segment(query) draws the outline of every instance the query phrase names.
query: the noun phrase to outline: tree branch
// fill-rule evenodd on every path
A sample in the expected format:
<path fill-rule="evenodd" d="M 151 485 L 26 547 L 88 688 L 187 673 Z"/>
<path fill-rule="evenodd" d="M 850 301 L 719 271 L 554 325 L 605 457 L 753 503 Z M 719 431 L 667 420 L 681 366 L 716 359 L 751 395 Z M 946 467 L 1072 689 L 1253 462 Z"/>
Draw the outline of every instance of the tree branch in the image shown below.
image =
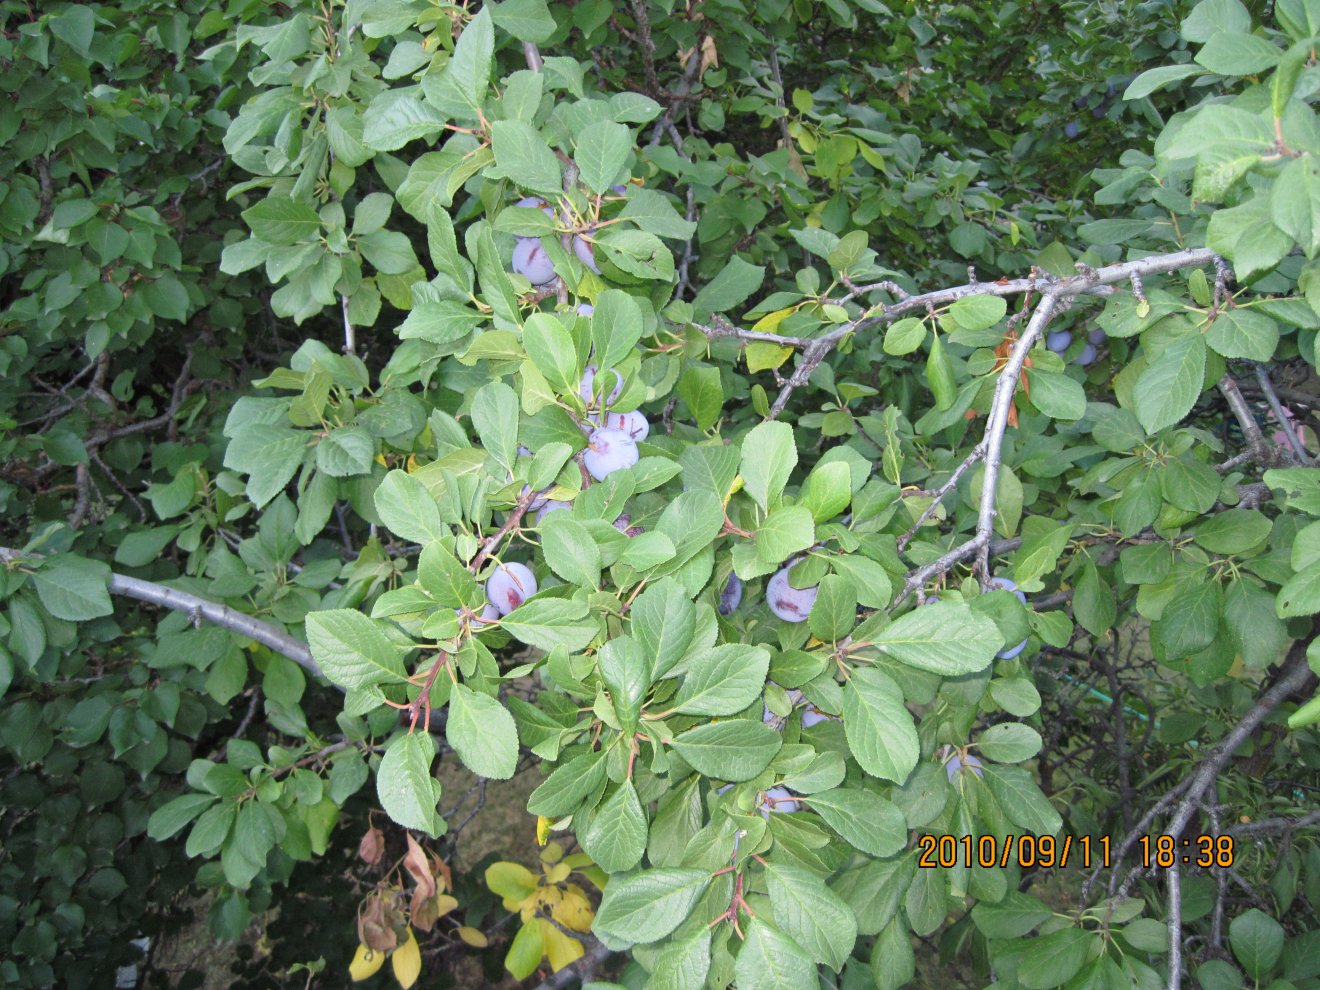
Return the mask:
<path fill-rule="evenodd" d="M 113 573 L 107 586 L 111 595 L 126 597 L 187 614 L 196 622 L 206 621 L 256 641 L 291 660 L 319 679 L 324 676 L 312 657 L 308 647 L 277 626 L 196 595 L 158 583 Z M 11 548 L 0 547 L 0 565 L 37 557 Z"/>

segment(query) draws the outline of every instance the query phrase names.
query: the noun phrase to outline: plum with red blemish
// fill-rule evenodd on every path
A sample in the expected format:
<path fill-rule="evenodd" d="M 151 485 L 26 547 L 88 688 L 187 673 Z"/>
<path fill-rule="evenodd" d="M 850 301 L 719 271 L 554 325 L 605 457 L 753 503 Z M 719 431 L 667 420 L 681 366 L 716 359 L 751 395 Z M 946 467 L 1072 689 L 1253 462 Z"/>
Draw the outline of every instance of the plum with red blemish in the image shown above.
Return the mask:
<path fill-rule="evenodd" d="M 602 417 L 600 424 L 604 427 L 621 431 L 631 436 L 635 442 L 639 442 L 649 436 L 649 422 L 641 412 L 636 410 L 624 413 L 609 413 Z"/>
<path fill-rule="evenodd" d="M 553 512 L 567 510 L 571 509 L 571 503 L 559 500 L 547 499 L 542 506 L 537 509 L 536 520 L 539 525 L 547 515 Z"/>
<path fill-rule="evenodd" d="M 500 564 L 487 580 L 485 588 L 488 600 L 499 611 L 500 615 L 508 615 L 537 592 L 537 582 L 531 570 L 521 563 L 512 562 Z"/>
<path fill-rule="evenodd" d="M 523 238 L 519 237 L 515 245 L 512 256 L 512 266 L 514 271 L 528 279 L 533 285 L 544 286 L 553 281 L 556 277 L 552 261 L 538 238 Z"/>
<path fill-rule="evenodd" d="M 578 259 L 595 274 L 600 274 L 600 269 L 596 263 L 594 251 L 591 243 L 581 236 L 574 236 L 572 244 L 574 252 Z"/>
<path fill-rule="evenodd" d="M 623 431 L 606 428 L 598 428 L 591 433 L 588 439 L 588 446 L 583 456 L 583 463 L 592 477 L 600 482 L 616 471 L 630 467 L 638 462 L 640 456 L 635 442 L 632 437 Z"/>
<path fill-rule="evenodd" d="M 793 588 L 788 577 L 796 562 L 776 572 L 767 584 L 767 598 L 770 609 L 779 618 L 788 622 L 802 622 L 808 618 L 818 593 L 818 587 Z"/>

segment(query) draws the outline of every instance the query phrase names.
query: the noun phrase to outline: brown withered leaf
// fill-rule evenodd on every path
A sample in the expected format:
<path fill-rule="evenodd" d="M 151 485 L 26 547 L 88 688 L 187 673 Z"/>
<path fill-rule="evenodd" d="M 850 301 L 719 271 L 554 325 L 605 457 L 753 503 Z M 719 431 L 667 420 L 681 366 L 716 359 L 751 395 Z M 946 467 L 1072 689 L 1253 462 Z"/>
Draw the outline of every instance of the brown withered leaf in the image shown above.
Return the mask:
<path fill-rule="evenodd" d="M 385 843 L 383 832 L 372 825 L 363 835 L 358 848 L 358 856 L 369 865 L 377 865 L 383 856 Z"/>
<path fill-rule="evenodd" d="M 379 891 L 369 896 L 359 910 L 357 922 L 359 941 L 373 951 L 389 953 L 398 945 L 398 936 L 386 916 L 385 898 Z"/>
<path fill-rule="evenodd" d="M 411 836 L 407 835 L 407 852 L 402 862 L 404 869 L 418 885 L 413 897 L 413 903 L 417 904 L 419 899 L 424 900 L 434 896 L 437 890 L 436 880 L 432 874 L 426 852 Z"/>

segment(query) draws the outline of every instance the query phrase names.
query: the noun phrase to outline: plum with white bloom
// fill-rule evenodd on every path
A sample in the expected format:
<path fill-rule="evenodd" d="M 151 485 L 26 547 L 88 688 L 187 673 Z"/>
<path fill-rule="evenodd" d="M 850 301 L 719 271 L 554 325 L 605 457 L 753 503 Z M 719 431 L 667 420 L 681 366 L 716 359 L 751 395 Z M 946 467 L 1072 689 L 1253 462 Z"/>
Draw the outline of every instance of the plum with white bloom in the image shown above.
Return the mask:
<path fill-rule="evenodd" d="M 636 443 L 630 435 L 620 430 L 605 428 L 598 428 L 591 433 L 588 439 L 588 446 L 583 456 L 583 463 L 592 477 L 600 482 L 616 471 L 635 465 L 640 458 Z"/>
<path fill-rule="evenodd" d="M 790 584 L 789 575 L 796 562 L 776 572 L 767 584 L 767 601 L 772 612 L 779 618 L 788 622 L 802 622 L 808 618 L 818 593 L 818 587 L 795 588 Z"/>

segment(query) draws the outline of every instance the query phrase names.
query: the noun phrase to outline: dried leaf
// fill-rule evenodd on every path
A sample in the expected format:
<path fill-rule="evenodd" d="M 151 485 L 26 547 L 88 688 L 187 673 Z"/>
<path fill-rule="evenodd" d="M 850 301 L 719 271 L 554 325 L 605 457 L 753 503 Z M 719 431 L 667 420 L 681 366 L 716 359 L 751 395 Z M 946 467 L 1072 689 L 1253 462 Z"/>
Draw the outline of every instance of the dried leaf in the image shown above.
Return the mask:
<path fill-rule="evenodd" d="M 383 832 L 379 829 L 373 826 L 363 835 L 358 848 L 358 856 L 369 865 L 377 865 L 383 856 L 385 843 Z"/>

